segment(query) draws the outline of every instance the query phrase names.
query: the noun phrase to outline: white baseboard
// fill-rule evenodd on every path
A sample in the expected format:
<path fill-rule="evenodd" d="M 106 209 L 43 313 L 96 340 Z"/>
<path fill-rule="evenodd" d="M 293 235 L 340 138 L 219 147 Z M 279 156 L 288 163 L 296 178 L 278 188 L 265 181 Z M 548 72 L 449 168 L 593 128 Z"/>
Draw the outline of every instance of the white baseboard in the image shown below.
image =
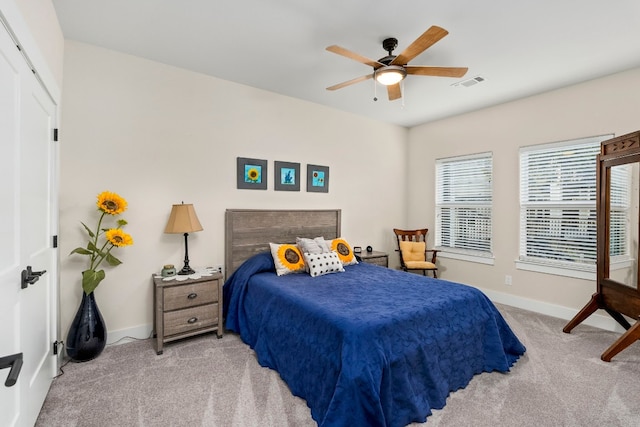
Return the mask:
<path fill-rule="evenodd" d="M 495 302 L 551 316 L 569 321 L 576 315 L 579 310 L 570 309 L 566 307 L 529 299 L 521 297 L 490 290 L 483 289 L 478 287 L 490 299 Z M 608 315 L 604 316 L 598 313 L 594 313 L 581 323 L 605 330 L 624 333 L 625 329 L 620 326 L 615 320 Z"/>
<path fill-rule="evenodd" d="M 152 324 L 147 324 L 145 325 L 140 325 L 135 327 L 122 329 L 118 330 L 109 330 L 107 333 L 107 345 L 118 345 L 130 342 L 135 340 L 146 339 L 150 338 L 153 329 Z"/>

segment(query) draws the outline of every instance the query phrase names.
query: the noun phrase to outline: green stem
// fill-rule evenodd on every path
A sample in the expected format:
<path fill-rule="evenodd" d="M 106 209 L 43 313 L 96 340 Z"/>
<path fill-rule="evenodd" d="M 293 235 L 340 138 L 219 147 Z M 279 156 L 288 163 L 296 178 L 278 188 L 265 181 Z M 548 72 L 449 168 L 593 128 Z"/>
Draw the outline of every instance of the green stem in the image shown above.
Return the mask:
<path fill-rule="evenodd" d="M 106 247 L 110 242 L 109 241 L 105 239 L 105 241 L 103 245 L 100 249 L 100 253 L 102 253 Z"/>
<path fill-rule="evenodd" d="M 100 257 L 99 261 L 98 262 L 93 269 L 97 269 L 98 267 L 101 263 L 106 257 L 110 252 L 113 249 L 114 245 L 112 244 L 111 246 L 104 255 L 105 256 Z M 105 244 L 101 250 L 106 246 L 106 242 Z"/>
<path fill-rule="evenodd" d="M 97 250 L 98 239 L 100 235 L 101 224 L 106 213 L 107 212 L 102 212 L 102 213 L 98 222 L 96 230 L 94 234 L 93 245 Z M 98 260 L 97 264 L 93 265 L 99 257 L 100 258 L 98 251 L 93 251 L 93 254 L 91 256 L 90 270 L 95 270 L 102 260 L 102 259 Z"/>

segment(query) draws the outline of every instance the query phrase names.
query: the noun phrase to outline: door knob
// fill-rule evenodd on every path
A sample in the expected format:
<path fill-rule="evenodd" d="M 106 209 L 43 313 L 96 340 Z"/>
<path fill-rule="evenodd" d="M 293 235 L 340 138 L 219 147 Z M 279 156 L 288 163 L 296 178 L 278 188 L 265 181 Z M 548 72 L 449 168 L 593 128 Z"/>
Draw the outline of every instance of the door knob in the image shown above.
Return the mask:
<path fill-rule="evenodd" d="M 10 371 L 5 382 L 5 387 L 10 387 L 14 385 L 17 381 L 23 362 L 23 353 L 18 353 L 13 355 L 0 358 L 0 369 L 10 368 Z"/>
<path fill-rule="evenodd" d="M 38 281 L 40 276 L 47 272 L 46 270 L 38 271 L 32 271 L 32 266 L 26 266 L 28 267 L 24 270 L 22 272 L 21 288 L 23 289 L 27 288 L 29 284 L 33 284 Z"/>

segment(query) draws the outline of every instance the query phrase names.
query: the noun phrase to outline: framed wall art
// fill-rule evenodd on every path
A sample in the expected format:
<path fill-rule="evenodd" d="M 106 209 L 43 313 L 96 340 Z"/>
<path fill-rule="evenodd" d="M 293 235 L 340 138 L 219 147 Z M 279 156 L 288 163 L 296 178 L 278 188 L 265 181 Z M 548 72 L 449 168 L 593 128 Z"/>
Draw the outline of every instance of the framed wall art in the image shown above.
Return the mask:
<path fill-rule="evenodd" d="M 329 185 L 329 167 L 325 166 L 307 164 L 307 192 L 319 192 L 328 193 Z"/>
<path fill-rule="evenodd" d="M 252 189 L 267 190 L 267 160 L 237 157 L 237 189 Z"/>
<path fill-rule="evenodd" d="M 300 191 L 300 164 L 298 163 L 275 161 L 275 166 L 274 189 L 277 191 Z"/>

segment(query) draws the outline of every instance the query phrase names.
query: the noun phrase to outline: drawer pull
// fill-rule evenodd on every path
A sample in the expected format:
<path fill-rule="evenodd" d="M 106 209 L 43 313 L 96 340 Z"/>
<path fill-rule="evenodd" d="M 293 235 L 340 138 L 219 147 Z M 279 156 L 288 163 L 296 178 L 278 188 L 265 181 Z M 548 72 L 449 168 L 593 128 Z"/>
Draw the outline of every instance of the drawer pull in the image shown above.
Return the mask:
<path fill-rule="evenodd" d="M 198 295 L 197 293 L 191 293 L 186 297 L 191 300 L 195 299 Z"/>
<path fill-rule="evenodd" d="M 189 319 L 188 319 L 187 323 L 192 324 L 197 322 L 198 318 L 197 317 L 193 317 Z"/>

